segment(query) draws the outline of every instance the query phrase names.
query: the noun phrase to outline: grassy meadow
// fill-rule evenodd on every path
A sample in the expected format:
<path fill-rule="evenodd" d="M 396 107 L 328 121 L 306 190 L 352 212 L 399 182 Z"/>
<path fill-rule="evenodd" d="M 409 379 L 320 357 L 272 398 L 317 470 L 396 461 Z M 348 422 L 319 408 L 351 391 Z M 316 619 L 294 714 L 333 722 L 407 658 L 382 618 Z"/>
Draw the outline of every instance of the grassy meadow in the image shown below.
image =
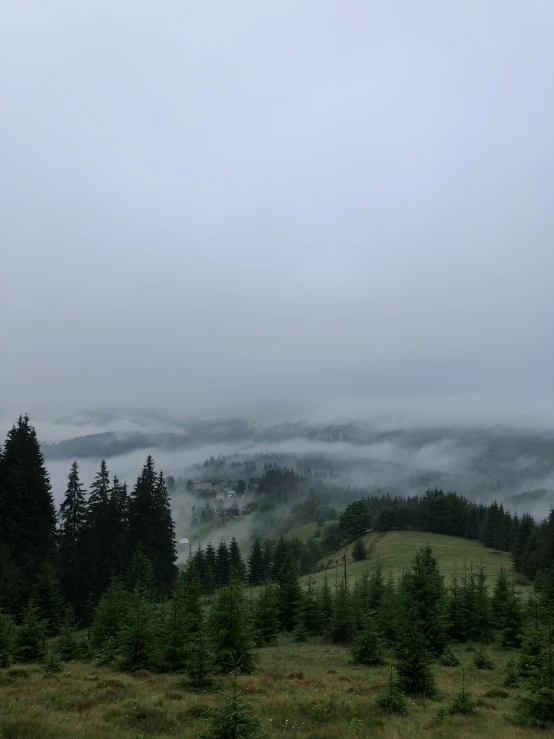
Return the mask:
<path fill-rule="evenodd" d="M 352 583 L 379 558 L 386 577 L 390 571 L 395 578 L 409 567 L 416 551 L 427 545 L 431 546 L 439 564 L 439 568 L 448 586 L 451 575 L 463 573 L 464 565 L 477 567 L 482 562 L 486 569 L 489 587 L 493 587 L 495 578 L 502 567 L 510 578 L 513 573 L 518 589 L 524 592 L 530 585 L 519 573 L 514 572 L 510 554 L 489 549 L 479 542 L 458 537 L 415 531 L 389 531 L 375 545 L 369 557 L 361 562 L 353 562 L 352 557 L 352 544 L 329 556 L 325 556 L 319 563 L 326 566 L 330 563 L 334 566 L 313 576 L 317 582 L 321 582 L 327 573 L 327 578 L 343 577 L 343 555 L 347 555 L 347 580 Z M 377 536 L 377 532 L 371 532 L 362 537 L 368 548 Z"/>
<path fill-rule="evenodd" d="M 467 686 L 479 704 L 475 716 L 449 716 L 445 710 L 455 693 L 462 668 L 434 666 L 440 694 L 437 700 L 409 699 L 407 716 L 388 716 L 376 706 L 376 695 L 386 686 L 389 673 L 388 667 L 371 668 L 351 665 L 349 649 L 322 643 L 293 644 L 289 637 L 282 637 L 278 646 L 258 650 L 259 662 L 255 675 L 239 677 L 239 683 L 255 711 L 261 716 L 263 729 L 268 737 L 288 737 L 292 739 L 352 739 L 356 737 L 373 737 L 381 739 L 411 739 L 425 736 L 440 739 L 461 739 L 478 736 L 493 739 L 515 739 L 536 733 L 513 725 L 510 718 L 518 691 L 501 688 L 503 672 L 510 653 L 492 648 L 491 652 L 496 670 L 479 671 L 470 665 L 472 656 L 463 645 L 457 651 L 466 669 Z M 208 725 L 201 715 L 219 700 L 217 694 L 196 694 L 182 688 L 176 675 L 156 675 L 144 671 L 128 674 L 77 662 L 68 664 L 62 675 L 46 678 L 38 666 L 20 666 L 0 671 L 0 738 L 8 739 L 147 739 L 151 737 L 194 738 L 207 731 Z M 221 691 L 229 689 L 229 679 L 221 681 Z"/>

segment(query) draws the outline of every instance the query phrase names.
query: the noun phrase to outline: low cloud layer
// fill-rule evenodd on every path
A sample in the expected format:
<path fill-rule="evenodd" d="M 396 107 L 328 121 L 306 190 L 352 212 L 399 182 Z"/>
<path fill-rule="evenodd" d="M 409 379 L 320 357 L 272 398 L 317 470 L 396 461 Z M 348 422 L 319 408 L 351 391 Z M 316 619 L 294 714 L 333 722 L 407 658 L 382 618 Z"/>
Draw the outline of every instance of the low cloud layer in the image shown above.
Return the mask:
<path fill-rule="evenodd" d="M 5 2 L 0 33 L 0 85 L 4 110 L 0 120 L 0 238 L 2 245 L 0 408 L 11 411 L 57 412 L 94 406 L 173 408 L 182 413 L 243 413 L 263 406 L 268 414 L 300 414 L 353 397 L 353 406 L 414 397 L 483 398 L 474 414 L 507 413 L 493 398 L 505 397 L 508 409 L 545 406 L 553 397 L 554 149 L 552 145 L 554 4 L 538 0 L 472 0 L 455 4 L 432 0 L 367 3 L 329 0 L 152 4 L 143 0 L 84 3 L 61 0 L 56 3 Z"/>

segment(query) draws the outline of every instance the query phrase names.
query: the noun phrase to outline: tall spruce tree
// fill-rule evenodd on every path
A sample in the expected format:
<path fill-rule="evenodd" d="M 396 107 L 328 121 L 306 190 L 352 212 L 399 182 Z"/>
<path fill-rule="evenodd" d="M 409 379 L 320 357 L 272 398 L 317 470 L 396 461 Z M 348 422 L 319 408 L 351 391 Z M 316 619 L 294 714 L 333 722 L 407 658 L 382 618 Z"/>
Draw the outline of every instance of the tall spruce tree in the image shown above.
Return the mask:
<path fill-rule="evenodd" d="M 167 592 L 172 585 L 176 574 L 175 562 L 176 558 L 174 527 L 171 515 L 170 501 L 163 474 L 156 475 L 153 457 L 149 455 L 129 500 L 129 549 L 135 549 L 140 545 L 152 564 L 155 584 L 162 592 Z"/>
<path fill-rule="evenodd" d="M 96 602 L 109 583 L 109 556 L 112 543 L 111 538 L 112 533 L 110 525 L 110 478 L 105 460 L 102 459 L 100 469 L 91 483 L 88 500 L 87 522 L 88 548 L 90 567 L 90 587 Z"/>
<path fill-rule="evenodd" d="M 246 567 L 243 561 L 239 545 L 234 536 L 233 537 L 229 549 L 229 558 L 232 575 L 242 582 L 246 579 Z"/>
<path fill-rule="evenodd" d="M 255 539 L 252 548 L 248 561 L 248 576 L 249 584 L 253 586 L 260 585 L 264 582 L 264 562 L 262 546 L 259 539 Z"/>
<path fill-rule="evenodd" d="M 83 615 L 88 590 L 87 583 L 86 530 L 87 511 L 83 488 L 79 478 L 78 465 L 76 461 L 72 464 L 68 477 L 68 482 L 64 499 L 60 507 L 59 548 L 62 591 L 65 599 L 72 603 L 79 618 Z"/>
<path fill-rule="evenodd" d="M 221 588 L 229 584 L 231 579 L 231 568 L 228 548 L 225 541 L 221 540 L 216 553 L 216 576 L 217 586 Z"/>
<path fill-rule="evenodd" d="M 153 563 L 157 586 L 164 592 L 169 592 L 174 582 L 177 572 L 175 563 L 177 559 L 174 522 L 172 516 L 170 499 L 163 472 L 160 470 L 154 489 L 154 510 L 155 516 L 152 527 L 152 533 L 154 540 L 154 547 L 155 555 Z"/>
<path fill-rule="evenodd" d="M 274 643 L 279 629 L 278 591 L 276 586 L 270 583 L 266 583 L 261 590 L 255 601 L 252 611 L 253 625 L 255 636 L 255 642 L 257 647 L 263 647 Z"/>
<path fill-rule="evenodd" d="M 110 543 L 107 567 L 110 577 L 123 577 L 129 558 L 128 526 L 129 508 L 129 503 L 126 483 L 121 483 L 118 477 L 114 475 L 109 498 L 109 539 Z"/>
<path fill-rule="evenodd" d="M 56 553 L 56 515 L 50 483 L 34 427 L 29 423 L 29 416 L 21 416 L 9 432 L 0 459 L 0 540 L 3 549 L 2 560 L 3 577 L 9 571 L 19 578 L 19 587 L 9 589 L 20 600 L 4 604 L 14 608 L 21 607 L 28 599 L 30 591 L 45 562 L 54 560 Z"/>
<path fill-rule="evenodd" d="M 217 583 L 217 561 L 215 549 L 211 541 L 209 541 L 205 549 L 204 555 L 205 571 L 204 580 L 202 584 L 205 595 L 212 595 L 215 591 Z"/>
<path fill-rule="evenodd" d="M 431 549 L 429 545 L 416 554 L 411 571 L 405 574 L 401 580 L 400 589 L 401 599 L 405 612 L 415 612 L 427 636 L 428 647 L 436 657 L 442 653 L 448 641 L 447 630 L 447 609 L 446 593 L 436 560 Z"/>

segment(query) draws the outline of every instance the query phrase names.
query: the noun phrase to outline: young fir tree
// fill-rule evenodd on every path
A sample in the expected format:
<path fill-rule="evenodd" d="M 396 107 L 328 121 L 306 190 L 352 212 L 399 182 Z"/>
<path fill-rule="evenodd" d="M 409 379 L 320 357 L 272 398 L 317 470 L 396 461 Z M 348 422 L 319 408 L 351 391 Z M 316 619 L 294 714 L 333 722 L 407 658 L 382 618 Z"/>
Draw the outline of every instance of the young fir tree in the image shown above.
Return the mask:
<path fill-rule="evenodd" d="M 439 656 L 448 642 L 447 628 L 446 593 L 436 560 L 430 547 L 428 546 L 416 554 L 410 571 L 402 577 L 400 585 L 400 595 L 403 612 L 414 612 L 426 635 L 428 647 L 435 656 Z"/>
<path fill-rule="evenodd" d="M 369 590 L 369 608 L 375 612 L 379 611 L 382 603 L 385 586 L 382 565 L 379 557 L 377 557 L 371 571 Z"/>
<path fill-rule="evenodd" d="M 119 646 L 119 637 L 122 624 L 126 617 L 126 612 L 129 604 L 123 583 L 117 579 L 113 579 L 101 598 L 94 615 L 94 619 L 91 630 L 91 641 L 92 647 L 97 656 L 104 657 L 108 663 L 114 656 Z"/>
<path fill-rule="evenodd" d="M 211 595 L 215 592 L 217 581 L 217 562 L 215 549 L 211 541 L 209 541 L 204 552 L 204 560 L 205 570 L 204 579 L 202 583 L 203 590 L 206 595 Z"/>
<path fill-rule="evenodd" d="M 157 652 L 156 636 L 157 628 L 157 618 L 156 607 L 148 593 L 143 589 L 137 587 L 133 592 L 126 594 L 126 605 L 120 631 L 118 635 L 119 646 L 118 653 L 120 670 L 148 669 L 157 664 L 159 659 Z"/>
<path fill-rule="evenodd" d="M 324 629 L 324 620 L 320 602 L 314 581 L 310 575 L 306 587 L 302 592 L 298 614 L 298 622 L 303 628 L 307 634 L 314 635 L 318 635 L 322 633 Z"/>
<path fill-rule="evenodd" d="M 367 551 L 364 543 L 362 539 L 358 539 L 355 543 L 352 550 L 352 556 L 355 561 L 360 561 L 365 560 L 367 555 Z"/>
<path fill-rule="evenodd" d="M 220 588 L 229 584 L 231 579 L 231 568 L 228 548 L 225 541 L 221 540 L 216 553 L 216 574 L 217 586 Z"/>
<path fill-rule="evenodd" d="M 68 482 L 64 499 L 60 507 L 59 517 L 60 523 L 58 541 L 62 591 L 65 599 L 74 604 L 78 610 L 81 617 L 88 593 L 87 580 L 86 535 L 85 537 L 87 511 L 83 488 L 80 482 L 77 462 L 73 462 L 68 477 Z"/>
<path fill-rule="evenodd" d="M 510 588 L 506 573 L 502 567 L 496 578 L 493 594 L 491 601 L 491 610 L 494 628 L 501 630 L 504 628 L 507 610 L 510 597 Z"/>
<path fill-rule="evenodd" d="M 382 643 L 374 616 L 370 614 L 366 617 L 364 627 L 357 633 L 352 650 L 352 657 L 355 664 L 374 666 L 385 664 L 385 662 Z"/>
<path fill-rule="evenodd" d="M 8 433 L 0 459 L 0 540 L 2 544 L 4 565 L 8 564 L 9 568 L 17 579 L 17 589 L 11 581 L 9 591 L 4 592 L 4 607 L 21 608 L 28 600 L 37 576 L 47 562 L 52 562 L 56 554 L 56 514 L 49 480 L 35 430 L 29 423 L 29 416 L 22 416 Z M 8 592 L 18 600 L 6 602 Z"/>
<path fill-rule="evenodd" d="M 31 592 L 31 597 L 34 604 L 38 609 L 44 622 L 47 636 L 52 636 L 57 634 L 63 617 L 64 603 L 59 586 L 59 580 L 58 575 L 51 561 L 47 560 L 41 569 L 35 582 Z"/>
<path fill-rule="evenodd" d="M 475 641 L 484 642 L 490 642 L 492 639 L 492 619 L 490 601 L 487 584 L 487 577 L 484 566 L 481 564 L 476 574 L 471 568 L 468 580 L 468 588 L 467 592 L 466 605 L 469 621 L 469 627 L 468 636 Z"/>
<path fill-rule="evenodd" d="M 253 586 L 260 585 L 264 582 L 265 577 L 264 568 L 264 560 L 262 547 L 259 539 L 255 539 L 252 548 L 248 561 L 248 578 L 249 584 Z"/>
<path fill-rule="evenodd" d="M 324 581 L 318 596 L 322 618 L 322 629 L 324 633 L 329 629 L 333 612 L 333 599 L 331 589 L 327 577 L 326 572 L 324 575 Z"/>
<path fill-rule="evenodd" d="M 257 647 L 264 647 L 275 643 L 279 627 L 278 591 L 276 586 L 270 583 L 266 583 L 261 590 L 255 601 L 252 611 L 253 626 L 255 637 L 255 643 Z"/>
<path fill-rule="evenodd" d="M 301 589 L 298 578 L 298 570 L 296 562 L 293 559 L 290 552 L 287 552 L 285 559 L 282 564 L 279 572 L 277 576 L 279 612 L 279 619 L 282 630 L 290 631 L 294 629 L 297 623 L 298 613 L 301 597 Z"/>
<path fill-rule="evenodd" d="M 265 735 L 261 730 L 261 720 L 253 713 L 252 706 L 243 699 L 238 693 L 237 674 L 240 671 L 244 672 L 240 661 L 235 664 L 234 671 L 234 678 L 232 684 L 232 691 L 230 695 L 225 696 L 221 706 L 209 710 L 207 716 L 211 723 L 209 735 L 205 739 L 264 739 Z"/>
<path fill-rule="evenodd" d="M 330 640 L 336 643 L 346 643 L 350 641 L 353 633 L 353 621 L 350 594 L 348 589 L 342 580 L 336 585 L 333 601 L 333 609 L 328 632 Z"/>
<path fill-rule="evenodd" d="M 513 648 L 520 648 L 522 639 L 523 615 L 520 599 L 520 594 L 515 590 L 515 586 L 513 583 L 501 624 L 501 642 L 504 647 Z"/>
<path fill-rule="evenodd" d="M 546 728 L 554 722 L 554 617 L 551 610 L 543 613 L 543 619 L 540 625 L 540 651 L 541 657 L 532 673 L 527 679 L 527 683 L 529 690 L 528 695 L 519 699 L 519 705 L 516 717 L 526 725 Z"/>
<path fill-rule="evenodd" d="M 425 632 L 425 626 L 419 617 L 419 609 L 415 608 L 406 612 L 399 629 L 398 640 L 395 649 L 397 662 L 396 666 L 400 690 L 408 695 L 423 697 L 433 697 L 436 693 L 435 682 L 431 667 L 434 654 Z"/>
<path fill-rule="evenodd" d="M 242 558 L 239 546 L 234 536 L 229 547 L 229 558 L 232 576 L 233 576 L 241 582 L 244 582 L 246 578 L 246 567 Z"/>
<path fill-rule="evenodd" d="M 451 579 L 451 583 L 449 588 L 447 612 L 448 634 L 450 638 L 459 641 L 464 641 L 467 637 L 467 617 L 463 595 L 463 591 L 460 587 L 456 573 L 454 573 Z"/>
<path fill-rule="evenodd" d="M 155 578 L 154 569 L 151 560 L 144 550 L 142 543 L 139 544 L 132 557 L 129 564 L 125 579 L 127 587 L 131 591 L 137 588 L 145 590 L 152 598 L 155 593 Z"/>
<path fill-rule="evenodd" d="M 252 650 L 254 642 L 254 634 L 248 616 L 248 608 L 245 600 L 244 591 L 239 582 L 235 580 L 231 584 L 220 589 L 217 593 L 209 617 L 210 632 L 214 650 L 214 660 L 215 668 L 218 672 L 225 673 L 232 672 L 236 664 L 240 664 L 240 671 L 244 673 L 250 673 L 254 670 L 255 659 Z"/>
<path fill-rule="evenodd" d="M 77 658 L 79 650 L 79 645 L 76 638 L 76 622 L 75 613 L 71 605 L 67 605 L 65 609 L 63 619 L 60 630 L 59 636 L 56 643 L 56 651 L 64 661 L 70 661 Z"/>
<path fill-rule="evenodd" d="M 161 641 L 160 662 L 162 669 L 174 672 L 182 671 L 186 667 L 187 647 L 189 639 L 186 608 L 187 590 L 186 579 L 182 576 L 177 579 L 171 599 L 164 606 L 162 615 L 160 641 Z"/>
<path fill-rule="evenodd" d="M 186 666 L 187 678 L 187 686 L 194 690 L 206 690 L 212 688 L 215 684 L 213 679 L 214 665 L 213 655 L 209 636 L 203 615 L 201 613 L 201 619 L 198 623 L 196 631 L 190 637 L 187 646 Z"/>
<path fill-rule="evenodd" d="M 26 663 L 33 662 L 39 662 L 42 658 L 45 652 L 46 636 L 46 630 L 44 622 L 40 618 L 40 614 L 39 609 L 30 602 L 26 608 L 23 615 L 23 619 L 17 630 L 15 655 L 18 662 Z"/>
<path fill-rule="evenodd" d="M 262 548 L 263 554 L 263 580 L 264 582 L 268 580 L 272 577 L 273 567 L 273 543 L 270 539 L 266 539 L 263 544 Z"/>
<path fill-rule="evenodd" d="M 0 668 L 6 668 L 10 666 L 13 660 L 15 645 L 16 629 L 14 620 L 9 616 L 0 612 Z"/>
<path fill-rule="evenodd" d="M 468 691 L 466 682 L 465 669 L 462 669 L 461 677 L 458 683 L 459 689 L 450 705 L 448 710 L 450 714 L 471 715 L 475 713 L 477 709 L 477 705 L 470 692 Z"/>
<path fill-rule="evenodd" d="M 105 460 L 102 460 L 100 468 L 90 487 L 88 500 L 87 521 L 88 551 L 90 571 L 90 588 L 96 601 L 109 583 L 109 559 L 111 544 L 110 507 L 109 503 L 110 495 L 110 481 L 109 474 Z"/>

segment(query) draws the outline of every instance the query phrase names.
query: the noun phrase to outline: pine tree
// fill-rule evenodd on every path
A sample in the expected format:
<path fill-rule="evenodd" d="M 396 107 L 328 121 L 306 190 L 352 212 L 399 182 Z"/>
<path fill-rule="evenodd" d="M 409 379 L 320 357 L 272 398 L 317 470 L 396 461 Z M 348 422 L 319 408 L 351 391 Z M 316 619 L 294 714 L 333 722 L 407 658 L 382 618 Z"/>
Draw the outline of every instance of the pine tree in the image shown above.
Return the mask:
<path fill-rule="evenodd" d="M 246 578 L 246 567 L 243 561 L 239 546 L 235 538 L 233 536 L 229 549 L 229 558 L 232 576 L 236 577 L 239 581 L 243 582 Z"/>
<path fill-rule="evenodd" d="M 405 574 L 402 578 L 400 586 L 400 596 L 405 611 L 415 611 L 418 620 L 425 631 L 429 647 L 435 656 L 440 655 L 448 642 L 447 629 L 446 593 L 436 560 L 432 553 L 431 547 L 427 546 L 415 555 L 411 571 Z"/>
<path fill-rule="evenodd" d="M 277 587 L 270 583 L 266 583 L 261 590 L 254 604 L 252 616 L 256 647 L 263 647 L 275 643 L 277 634 L 279 630 L 279 619 L 278 596 Z"/>
<path fill-rule="evenodd" d="M 129 559 L 128 522 L 129 524 L 129 502 L 126 483 L 120 483 L 118 477 L 114 475 L 110 492 L 108 512 L 109 528 L 109 545 L 108 559 L 106 568 L 110 577 L 124 577 L 125 569 Z"/>
<path fill-rule="evenodd" d="M 330 626 L 333 610 L 333 601 L 331 589 L 327 579 L 327 575 L 325 572 L 323 585 L 319 594 L 319 600 L 322 617 L 323 631 L 327 631 Z"/>
<path fill-rule="evenodd" d="M 374 617 L 372 615 L 368 615 L 365 620 L 365 624 L 356 636 L 352 651 L 352 656 L 354 664 L 359 664 L 373 666 L 385 664 L 381 640 Z"/>
<path fill-rule="evenodd" d="M 153 564 L 157 587 L 163 592 L 168 592 L 173 585 L 177 572 L 175 563 L 177 559 L 174 523 L 172 517 L 170 499 L 162 470 L 160 471 L 154 489 L 154 508 L 155 518 L 152 524 L 153 545 L 155 553 Z"/>
<path fill-rule="evenodd" d="M 174 527 L 171 515 L 170 501 L 163 473 L 156 476 L 153 457 L 149 455 L 129 500 L 129 546 L 135 549 L 141 545 L 145 555 L 150 559 L 153 569 L 155 586 L 166 593 L 173 584 L 176 572 L 175 564 L 176 558 Z"/>
<path fill-rule="evenodd" d="M 431 667 L 433 660 L 433 654 L 432 647 L 425 633 L 425 627 L 419 616 L 419 609 L 415 608 L 406 613 L 399 630 L 397 643 L 395 649 L 397 660 L 396 667 L 401 691 L 409 695 L 432 698 L 436 693 L 436 687 Z"/>
<path fill-rule="evenodd" d="M 67 606 L 65 610 L 60 632 L 56 646 L 56 651 L 64 661 L 69 661 L 76 658 L 79 650 L 79 646 L 76 640 L 75 613 L 71 606 Z"/>
<path fill-rule="evenodd" d="M 111 649 L 114 653 L 119 645 L 119 635 L 122 624 L 126 616 L 126 612 L 129 604 L 122 582 L 117 579 L 113 579 L 101 598 L 94 615 L 94 620 L 91 630 L 91 642 L 94 650 L 98 653 L 103 652 L 108 653 Z"/>
<path fill-rule="evenodd" d="M 187 686 L 194 690 L 206 690 L 212 688 L 214 685 L 213 673 L 214 669 L 214 663 L 210 640 L 205 623 L 203 618 L 198 624 L 198 628 L 190 638 L 187 647 L 186 669 L 187 675 Z"/>
<path fill-rule="evenodd" d="M 377 614 L 377 620 L 379 628 L 381 634 L 388 644 L 392 644 L 396 642 L 397 628 L 397 624 L 399 617 L 399 597 L 395 587 L 394 581 L 391 572 L 385 582 L 382 599 L 381 606 Z"/>
<path fill-rule="evenodd" d="M 324 621 L 320 603 L 313 579 L 310 575 L 306 587 L 302 592 L 298 613 L 298 622 L 308 634 L 314 635 L 318 635 L 322 633 L 324 629 Z"/>
<path fill-rule="evenodd" d="M 90 587 L 96 601 L 109 582 L 109 556 L 112 543 L 111 538 L 112 532 L 110 524 L 110 481 L 109 474 L 105 460 L 102 460 L 99 472 L 96 475 L 90 487 L 87 516 L 88 552 L 90 560 Z"/>
<path fill-rule="evenodd" d="M 501 567 L 496 579 L 493 595 L 491 601 L 491 608 L 494 628 L 501 630 L 504 628 L 509 600 L 510 600 L 510 590 L 508 580 L 504 569 Z"/>
<path fill-rule="evenodd" d="M 352 552 L 353 559 L 356 561 L 361 561 L 366 559 L 367 553 L 364 543 L 362 539 L 358 539 L 355 543 Z"/>
<path fill-rule="evenodd" d="M 34 662 L 39 662 L 44 655 L 45 647 L 46 628 L 44 623 L 40 618 L 39 610 L 30 602 L 24 611 L 23 620 L 17 630 L 16 639 L 16 648 L 15 653 L 17 661 L 25 663 Z"/>
<path fill-rule="evenodd" d="M 177 580 L 171 600 L 165 605 L 161 627 L 161 653 L 160 658 L 163 669 L 174 672 L 183 670 L 186 666 L 187 652 L 187 645 L 189 638 L 187 631 L 187 621 L 186 604 L 187 590 L 185 578 L 181 576 Z"/>
<path fill-rule="evenodd" d="M 215 592 L 217 581 L 217 561 L 215 549 L 211 541 L 209 541 L 204 552 L 204 561 L 205 569 L 204 580 L 202 584 L 205 595 L 211 595 Z"/>
<path fill-rule="evenodd" d="M 254 639 L 253 630 L 248 618 L 248 610 L 244 597 L 244 590 L 236 580 L 229 585 L 222 588 L 217 592 L 209 617 L 210 631 L 214 648 L 214 660 L 216 670 L 222 673 L 232 672 L 237 663 L 242 673 L 250 673 L 254 670 L 255 659 L 252 650 Z"/>
<path fill-rule="evenodd" d="M 145 552 L 141 542 L 139 544 L 130 561 L 126 575 L 126 583 L 129 590 L 133 590 L 138 587 L 146 591 L 153 597 L 155 591 L 154 570 L 150 559 Z"/>
<path fill-rule="evenodd" d="M 82 615 L 82 606 L 85 601 L 88 589 L 87 584 L 86 529 L 87 509 L 83 489 L 79 477 L 77 461 L 72 464 L 68 477 L 68 482 L 64 499 L 60 507 L 59 552 L 60 558 L 61 584 L 64 597 L 76 606 L 80 615 Z"/>
<path fill-rule="evenodd" d="M 503 617 L 501 628 L 501 642 L 504 647 L 513 648 L 521 647 L 523 619 L 523 614 L 520 600 L 519 593 L 515 591 L 515 587 L 513 584 Z"/>
<path fill-rule="evenodd" d="M 56 553 L 56 514 L 49 480 L 35 430 L 29 423 L 29 417 L 21 416 L 8 434 L 0 460 L 0 541 L 5 549 L 3 557 L 19 575 L 18 601 L 4 604 L 15 608 L 20 607 L 26 602 L 37 575 L 48 561 L 52 562 Z"/>
<path fill-rule="evenodd" d="M 289 551 L 287 551 L 285 558 L 280 567 L 276 582 L 277 582 L 279 595 L 278 599 L 279 605 L 279 620 L 282 629 L 289 631 L 293 630 L 297 623 L 297 616 L 301 598 L 301 589 L 298 578 L 298 568 Z"/>
<path fill-rule="evenodd" d="M 141 669 L 148 669 L 159 660 L 156 651 L 156 615 L 155 606 L 145 590 L 136 587 L 133 592 L 126 595 L 127 602 L 119 634 L 119 667 L 124 670 Z"/>
<path fill-rule="evenodd" d="M 262 546 L 259 539 L 255 539 L 252 548 L 248 561 L 248 576 L 249 584 L 253 586 L 260 585 L 264 582 L 264 562 Z"/>
<path fill-rule="evenodd" d="M 217 586 L 221 588 L 229 584 L 231 579 L 231 568 L 228 548 L 224 540 L 221 540 L 216 553 L 216 572 Z"/>
<path fill-rule="evenodd" d="M 457 576 L 454 572 L 452 576 L 448 600 L 448 633 L 451 638 L 460 641 L 464 641 L 467 636 L 468 627 L 466 610 L 464 604 L 463 592 L 459 586 Z"/>
<path fill-rule="evenodd" d="M 47 635 L 50 636 L 57 634 L 63 617 L 64 607 L 64 602 L 59 587 L 59 579 L 53 565 L 50 560 L 47 560 L 41 569 L 33 586 L 31 594 L 32 602 L 36 605 L 43 620 Z"/>
<path fill-rule="evenodd" d="M 333 600 L 333 609 L 328 633 L 331 640 L 336 643 L 347 643 L 350 639 L 353 633 L 352 614 L 350 598 L 350 594 L 344 582 L 340 581 L 337 585 Z"/>

